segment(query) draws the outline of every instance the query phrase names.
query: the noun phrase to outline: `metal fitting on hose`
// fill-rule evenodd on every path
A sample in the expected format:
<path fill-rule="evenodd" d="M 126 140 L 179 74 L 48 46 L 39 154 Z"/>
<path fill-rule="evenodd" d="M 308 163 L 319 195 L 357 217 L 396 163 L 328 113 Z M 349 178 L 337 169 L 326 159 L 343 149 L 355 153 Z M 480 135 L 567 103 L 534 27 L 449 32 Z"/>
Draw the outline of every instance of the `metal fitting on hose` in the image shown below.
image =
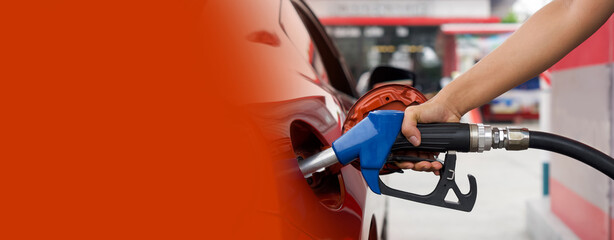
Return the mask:
<path fill-rule="evenodd" d="M 470 141 L 471 143 L 470 152 L 480 152 L 491 150 L 493 141 L 491 140 L 493 135 L 491 126 L 481 124 L 471 124 L 470 127 Z"/>
<path fill-rule="evenodd" d="M 480 124 L 470 124 L 470 152 L 481 152 L 490 150 L 491 148 L 498 149 L 504 148 L 507 150 L 524 150 L 529 148 L 529 130 L 525 128 L 510 127 L 504 128 L 498 128 Z"/>
<path fill-rule="evenodd" d="M 505 145 L 505 149 L 508 150 L 524 150 L 529 148 L 529 130 L 526 128 L 511 127 L 507 127 L 507 140 Z"/>
<path fill-rule="evenodd" d="M 493 148 L 497 149 L 501 148 L 505 148 L 505 141 L 507 138 L 507 129 L 501 129 L 494 127 L 492 133 L 493 131 L 493 139 L 492 144 Z"/>

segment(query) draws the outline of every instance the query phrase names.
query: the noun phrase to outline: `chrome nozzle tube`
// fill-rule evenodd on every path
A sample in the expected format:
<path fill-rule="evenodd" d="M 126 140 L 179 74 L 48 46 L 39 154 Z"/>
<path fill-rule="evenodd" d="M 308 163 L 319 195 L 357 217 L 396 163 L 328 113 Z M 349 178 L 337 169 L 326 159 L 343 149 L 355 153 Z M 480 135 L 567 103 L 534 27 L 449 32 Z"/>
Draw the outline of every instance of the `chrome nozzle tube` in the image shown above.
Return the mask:
<path fill-rule="evenodd" d="M 309 157 L 298 161 L 299 167 L 304 176 L 307 177 L 311 176 L 311 174 L 321 169 L 332 165 L 338 162 L 338 160 L 332 147 L 325 150 Z"/>

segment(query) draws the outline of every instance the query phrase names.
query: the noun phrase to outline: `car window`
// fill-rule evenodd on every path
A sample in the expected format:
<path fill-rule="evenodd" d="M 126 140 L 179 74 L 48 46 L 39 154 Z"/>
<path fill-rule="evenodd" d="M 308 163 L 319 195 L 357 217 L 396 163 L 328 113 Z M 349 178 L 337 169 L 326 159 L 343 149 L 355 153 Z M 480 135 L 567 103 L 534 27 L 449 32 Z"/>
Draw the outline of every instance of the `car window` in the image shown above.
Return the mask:
<path fill-rule="evenodd" d="M 289 38 L 306 61 L 308 61 L 316 73 L 319 80 L 328 84 L 330 84 L 323 60 L 322 56 L 314 43 L 314 41 L 306 28 L 297 12 L 289 1 L 282 1 L 280 20 L 280 24 Z"/>
<path fill-rule="evenodd" d="M 310 34 L 315 46 L 322 57 L 322 62 L 326 70 L 331 87 L 332 86 L 340 92 L 345 94 L 349 97 L 356 97 L 355 82 L 345 64 L 345 61 L 326 32 L 324 28 L 311 10 L 303 0 L 290 0 L 304 24 Z"/>

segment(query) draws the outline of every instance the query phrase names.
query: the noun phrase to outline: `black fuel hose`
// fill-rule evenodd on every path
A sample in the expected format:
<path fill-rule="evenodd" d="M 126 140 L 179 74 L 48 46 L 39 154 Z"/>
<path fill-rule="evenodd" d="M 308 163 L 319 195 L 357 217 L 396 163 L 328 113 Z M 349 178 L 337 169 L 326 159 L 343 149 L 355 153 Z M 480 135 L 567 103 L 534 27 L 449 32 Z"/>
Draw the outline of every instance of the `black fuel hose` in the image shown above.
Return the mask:
<path fill-rule="evenodd" d="M 536 131 L 529 131 L 529 148 L 541 149 L 562 154 L 580 161 L 588 165 L 605 174 L 612 179 L 614 179 L 614 159 L 607 155 L 587 145 L 577 141 L 564 137 L 548 133 Z"/>

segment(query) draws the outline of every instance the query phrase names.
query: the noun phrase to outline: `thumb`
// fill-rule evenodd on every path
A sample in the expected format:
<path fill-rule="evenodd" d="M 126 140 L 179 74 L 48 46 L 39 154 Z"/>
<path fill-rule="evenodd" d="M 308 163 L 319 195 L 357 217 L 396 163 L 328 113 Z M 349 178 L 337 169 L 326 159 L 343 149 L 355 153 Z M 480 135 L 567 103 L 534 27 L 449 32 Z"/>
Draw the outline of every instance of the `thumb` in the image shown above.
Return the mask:
<path fill-rule="evenodd" d="M 418 106 L 411 106 L 406 108 L 402 124 L 402 128 L 401 130 L 403 134 L 408 140 L 411 143 L 415 146 L 419 146 L 421 142 L 421 136 L 420 132 L 417 127 L 417 123 L 419 118 Z"/>

